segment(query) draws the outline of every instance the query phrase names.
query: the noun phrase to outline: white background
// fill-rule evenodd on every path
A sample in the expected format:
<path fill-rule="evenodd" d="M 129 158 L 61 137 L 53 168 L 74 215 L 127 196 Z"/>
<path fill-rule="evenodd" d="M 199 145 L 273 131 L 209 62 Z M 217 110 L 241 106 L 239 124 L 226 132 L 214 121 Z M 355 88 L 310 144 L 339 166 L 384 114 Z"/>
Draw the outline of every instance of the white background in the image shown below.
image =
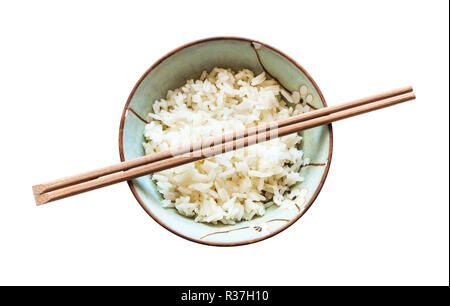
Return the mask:
<path fill-rule="evenodd" d="M 166 1 L 127 1 L 120 4 L 114 1 L 53 1 L 0 1 L 0 133 L 1 138 L 0 203 L 0 284 L 81 285 L 374 285 L 449 285 L 449 139 L 448 1 Z M 220 35 L 242 36 L 266 42 L 293 57 L 314 77 L 330 105 L 407 85 L 414 86 L 418 100 L 334 124 L 335 146 L 329 176 L 316 202 L 303 218 L 281 234 L 262 242 L 246 246 L 223 248 L 200 245 L 183 239 L 167 231 L 150 218 L 135 200 L 126 184 L 120 184 L 35 208 L 31 185 L 118 162 L 118 131 L 121 112 L 132 87 L 149 66 L 172 49 L 193 40 Z"/>

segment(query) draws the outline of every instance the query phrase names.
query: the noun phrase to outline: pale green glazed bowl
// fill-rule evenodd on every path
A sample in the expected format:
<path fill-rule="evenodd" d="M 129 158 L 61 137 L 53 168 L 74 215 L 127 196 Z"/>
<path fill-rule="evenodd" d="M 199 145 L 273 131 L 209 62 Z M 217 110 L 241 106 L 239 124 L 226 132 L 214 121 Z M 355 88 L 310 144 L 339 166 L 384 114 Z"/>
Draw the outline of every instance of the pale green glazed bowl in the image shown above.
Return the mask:
<path fill-rule="evenodd" d="M 308 90 L 310 105 L 315 108 L 321 108 L 327 105 L 318 87 L 306 71 L 293 60 L 279 51 L 265 44 L 248 39 L 232 37 L 218 37 L 198 41 L 185 45 L 171 52 L 158 61 L 145 72 L 132 91 L 123 111 L 120 127 L 119 140 L 120 157 L 123 161 L 143 156 L 144 152 L 142 145 L 146 114 L 152 111 L 152 105 L 155 100 L 164 98 L 168 90 L 180 87 L 190 78 L 199 78 L 203 70 L 211 71 L 214 67 L 230 68 L 236 71 L 245 67 L 257 73 L 264 71 L 277 80 L 289 91 L 299 90 L 299 86 L 306 85 Z M 246 244 L 262 240 L 278 233 L 290 226 L 304 214 L 314 201 L 323 185 L 330 166 L 332 151 L 332 127 L 328 125 L 302 131 L 304 156 L 311 161 L 299 171 L 304 179 L 300 186 L 304 190 L 302 199 L 296 199 L 303 204 L 293 209 L 284 209 L 273 206 L 267 210 L 264 216 L 232 225 L 216 225 L 194 222 L 192 218 L 183 217 L 174 208 L 163 208 L 161 204 L 162 197 L 149 176 L 143 177 L 129 181 L 129 185 L 138 202 L 151 217 L 171 232 L 189 240 L 210 245 L 229 246 Z"/>

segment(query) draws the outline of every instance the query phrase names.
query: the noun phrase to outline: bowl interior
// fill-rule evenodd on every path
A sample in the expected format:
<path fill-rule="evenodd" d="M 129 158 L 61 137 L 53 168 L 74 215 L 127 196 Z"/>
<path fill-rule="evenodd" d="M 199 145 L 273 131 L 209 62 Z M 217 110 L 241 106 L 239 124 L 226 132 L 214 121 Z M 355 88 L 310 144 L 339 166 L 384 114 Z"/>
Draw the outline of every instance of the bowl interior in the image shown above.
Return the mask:
<path fill-rule="evenodd" d="M 275 78 L 286 88 L 291 91 L 298 90 L 300 86 L 305 85 L 313 99 L 309 104 L 315 108 L 325 107 L 325 102 L 318 88 L 304 70 L 288 58 L 271 47 L 244 39 L 234 38 L 217 38 L 193 43 L 174 51 L 151 67 L 137 84 L 128 101 L 121 124 L 120 139 L 121 160 L 128 160 L 145 155 L 142 145 L 144 141 L 143 132 L 147 113 L 152 112 L 152 105 L 155 100 L 164 98 L 168 90 L 180 87 L 190 78 L 199 78 L 203 70 L 211 71 L 214 67 L 231 68 L 235 71 L 246 68 L 258 73 L 265 71 Z M 322 126 L 301 132 L 303 137 L 302 148 L 310 162 L 300 170 L 305 181 L 299 186 L 304 189 L 303 208 L 284 209 L 275 207 L 269 208 L 264 216 L 232 225 L 214 225 L 194 222 L 193 219 L 182 216 L 174 208 L 163 208 L 160 202 L 162 198 L 149 176 L 141 177 L 130 182 L 130 187 L 143 208 L 160 224 L 175 233 L 191 240 L 208 244 L 225 245 L 243 244 L 260 240 L 279 232 L 297 220 L 310 206 L 319 192 L 328 171 L 332 147 L 331 126 Z"/>

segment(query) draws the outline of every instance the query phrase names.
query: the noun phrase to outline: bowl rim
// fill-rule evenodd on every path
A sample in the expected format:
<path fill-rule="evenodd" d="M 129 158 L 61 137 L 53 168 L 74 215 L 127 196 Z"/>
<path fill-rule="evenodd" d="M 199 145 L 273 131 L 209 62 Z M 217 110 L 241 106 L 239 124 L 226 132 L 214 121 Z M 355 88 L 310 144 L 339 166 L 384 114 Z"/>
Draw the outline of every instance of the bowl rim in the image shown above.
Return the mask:
<path fill-rule="evenodd" d="M 327 163 L 318 186 L 311 198 L 302 211 L 295 217 L 283 226 L 276 230 L 268 234 L 258 238 L 241 241 L 231 242 L 216 242 L 197 239 L 188 236 L 173 229 L 156 217 L 146 205 L 137 192 L 131 180 L 127 181 L 128 185 L 139 204 L 147 213 L 151 217 L 161 226 L 180 237 L 200 244 L 216 246 L 236 246 L 245 245 L 265 240 L 278 234 L 288 228 L 303 216 L 315 201 L 323 186 L 328 175 L 331 163 L 333 150 L 333 134 L 332 125 L 328 123 L 329 135 L 329 151 L 327 159 Z M 307 71 L 299 64 L 289 56 L 277 49 L 265 43 L 255 40 L 241 37 L 227 36 L 217 36 L 193 41 L 183 45 L 171 51 L 162 57 L 147 69 L 134 86 L 127 100 L 122 113 L 119 129 L 119 153 L 121 162 L 125 161 L 123 146 L 123 135 L 125 120 L 128 108 L 135 93 L 142 82 L 152 70 L 165 60 L 176 53 L 186 48 L 199 44 L 212 41 L 223 40 L 235 40 L 247 42 L 251 44 L 256 43 L 261 45 L 276 52 L 288 60 L 304 73 L 313 85 L 318 93 L 325 108 L 327 104 L 319 87 Z"/>

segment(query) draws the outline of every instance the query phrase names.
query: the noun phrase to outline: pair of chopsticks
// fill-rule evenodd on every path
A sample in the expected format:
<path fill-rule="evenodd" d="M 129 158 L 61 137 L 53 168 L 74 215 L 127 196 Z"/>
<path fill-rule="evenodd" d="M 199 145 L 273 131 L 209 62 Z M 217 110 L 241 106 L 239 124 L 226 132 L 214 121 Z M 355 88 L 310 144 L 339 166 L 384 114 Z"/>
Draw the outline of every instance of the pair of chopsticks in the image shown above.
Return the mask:
<path fill-rule="evenodd" d="M 383 108 L 395 105 L 404 102 L 415 99 L 412 87 L 405 87 L 339 105 L 327 107 L 312 111 L 280 121 L 264 124 L 244 130 L 238 133 L 231 133 L 171 150 L 156 153 L 123 162 L 118 164 L 49 182 L 33 186 L 33 192 L 35 197 L 36 205 L 40 205 L 60 199 L 132 179 L 210 157 L 261 142 L 301 131 Z"/>

